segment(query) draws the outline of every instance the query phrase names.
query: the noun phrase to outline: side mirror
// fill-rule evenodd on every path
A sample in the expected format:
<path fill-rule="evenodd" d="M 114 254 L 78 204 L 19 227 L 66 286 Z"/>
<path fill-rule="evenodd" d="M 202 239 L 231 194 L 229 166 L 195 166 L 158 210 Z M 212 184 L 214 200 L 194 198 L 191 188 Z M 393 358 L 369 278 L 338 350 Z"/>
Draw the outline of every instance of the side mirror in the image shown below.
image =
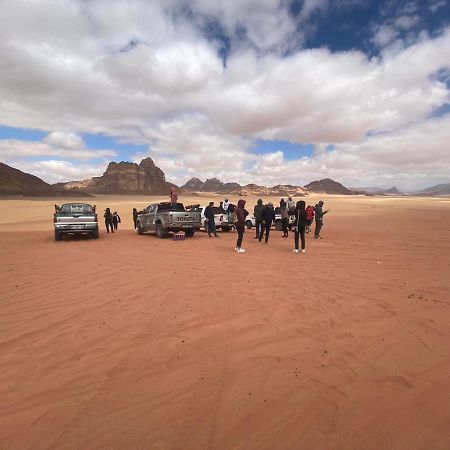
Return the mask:
<path fill-rule="evenodd" d="M 96 212 L 96 205 L 93 205 L 93 211 Z"/>
<path fill-rule="evenodd" d="M 55 212 L 59 212 L 61 208 L 57 205 L 55 203 L 54 208 L 55 206 Z"/>

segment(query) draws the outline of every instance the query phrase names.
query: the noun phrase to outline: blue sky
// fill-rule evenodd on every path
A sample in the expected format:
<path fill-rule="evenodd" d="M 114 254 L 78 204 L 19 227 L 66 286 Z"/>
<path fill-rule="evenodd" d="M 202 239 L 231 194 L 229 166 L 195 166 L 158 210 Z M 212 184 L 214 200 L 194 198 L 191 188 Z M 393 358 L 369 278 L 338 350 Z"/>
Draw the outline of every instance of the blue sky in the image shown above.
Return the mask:
<path fill-rule="evenodd" d="M 316 0 L 293 1 L 265 0 L 245 0 L 227 3 L 209 0 L 136 2 L 135 7 L 122 0 L 110 2 L 68 0 L 65 6 L 42 0 L 39 5 L 20 0 L 9 4 L 0 19 L 0 160 L 51 182 L 82 179 L 101 174 L 110 160 L 138 161 L 148 155 L 163 169 L 168 180 L 181 184 L 194 175 L 202 179 L 215 176 L 225 181 L 271 185 L 283 183 L 305 184 L 314 179 L 330 177 L 350 186 L 393 185 L 408 190 L 450 181 L 449 133 L 450 123 L 450 3 L 443 0 L 418 1 Z"/>

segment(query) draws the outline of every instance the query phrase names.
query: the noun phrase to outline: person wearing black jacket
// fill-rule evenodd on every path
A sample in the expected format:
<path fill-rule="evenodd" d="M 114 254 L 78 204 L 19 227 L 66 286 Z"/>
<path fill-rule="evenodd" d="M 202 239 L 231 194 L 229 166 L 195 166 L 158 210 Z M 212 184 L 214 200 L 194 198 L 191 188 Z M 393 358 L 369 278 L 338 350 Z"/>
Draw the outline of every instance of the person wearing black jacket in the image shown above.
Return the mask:
<path fill-rule="evenodd" d="M 305 206 L 305 201 L 301 200 L 296 203 L 294 228 L 295 242 L 295 247 L 293 251 L 295 253 L 299 253 L 299 234 L 301 238 L 301 252 L 305 254 L 305 230 L 307 223 L 307 216 Z"/>
<path fill-rule="evenodd" d="M 319 201 L 319 203 L 315 205 L 315 227 L 314 238 L 317 239 L 321 239 L 320 232 L 323 225 L 323 216 L 329 211 L 323 211 L 323 207 L 324 203 L 323 201 Z"/>
<path fill-rule="evenodd" d="M 111 229 L 111 233 L 114 233 L 113 222 L 113 218 L 110 208 L 106 208 L 104 215 L 106 229 L 109 234 Z"/>
<path fill-rule="evenodd" d="M 133 208 L 133 214 L 132 212 L 133 216 L 134 228 L 136 231 L 137 225 L 138 212 L 136 208 Z"/>
<path fill-rule="evenodd" d="M 214 207 L 214 202 L 210 202 L 208 206 L 205 209 L 204 213 L 205 217 L 207 220 L 206 225 L 207 223 L 207 229 L 209 237 L 212 237 L 210 233 L 213 233 L 215 237 L 218 237 L 216 230 L 214 212 L 213 205 Z"/>
<path fill-rule="evenodd" d="M 271 227 L 275 219 L 275 214 L 273 204 L 269 202 L 264 208 L 261 213 L 263 224 L 260 231 L 259 238 L 259 240 L 261 243 L 264 232 L 265 232 L 265 243 L 268 244 Z"/>
<path fill-rule="evenodd" d="M 262 227 L 262 212 L 264 208 L 263 202 L 261 198 L 257 200 L 257 205 L 255 205 L 254 210 L 254 214 L 256 231 L 256 235 L 254 239 L 259 239 L 259 237 Z"/>

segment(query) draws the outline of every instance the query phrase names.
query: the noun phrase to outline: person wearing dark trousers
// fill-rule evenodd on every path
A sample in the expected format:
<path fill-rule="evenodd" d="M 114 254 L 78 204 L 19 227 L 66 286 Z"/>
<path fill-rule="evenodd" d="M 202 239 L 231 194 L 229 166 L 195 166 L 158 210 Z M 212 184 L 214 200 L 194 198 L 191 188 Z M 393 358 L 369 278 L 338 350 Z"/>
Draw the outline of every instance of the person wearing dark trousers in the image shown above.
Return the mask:
<path fill-rule="evenodd" d="M 262 212 L 262 215 L 263 225 L 261 229 L 259 237 L 259 240 L 261 243 L 264 232 L 265 232 L 265 243 L 268 244 L 269 242 L 269 237 L 272 224 L 274 222 L 275 218 L 275 214 L 273 205 L 270 201 L 265 207 Z"/>
<path fill-rule="evenodd" d="M 288 226 L 289 220 L 288 211 L 286 205 L 280 208 L 281 217 L 283 233 L 283 237 L 288 237 Z"/>
<path fill-rule="evenodd" d="M 138 212 L 136 208 L 133 208 L 133 216 L 134 228 L 136 231 L 137 225 Z"/>
<path fill-rule="evenodd" d="M 122 222 L 121 221 L 120 217 L 116 211 L 115 211 L 112 216 L 112 218 L 114 230 L 117 230 L 118 228 L 118 224 Z"/>
<path fill-rule="evenodd" d="M 216 230 L 214 212 L 213 206 L 214 208 L 214 202 L 210 202 L 209 205 L 205 209 L 204 215 L 207 220 L 207 228 L 209 237 L 213 237 L 212 236 L 213 233 L 215 237 L 218 237 Z"/>
<path fill-rule="evenodd" d="M 248 211 L 244 209 L 246 201 L 242 199 L 240 199 L 237 206 L 235 210 L 236 216 L 237 217 L 236 228 L 238 235 L 237 243 L 236 244 L 235 251 L 239 253 L 243 253 L 246 251 L 242 247 L 243 238 L 245 230 L 245 224 L 246 218 L 248 214 Z"/>
<path fill-rule="evenodd" d="M 301 252 L 305 254 L 305 229 L 307 225 L 307 215 L 305 207 L 305 201 L 298 201 L 296 205 L 295 214 L 294 230 L 295 234 L 295 247 L 293 251 L 295 253 L 299 253 L 299 235 L 301 239 Z"/>
<path fill-rule="evenodd" d="M 323 201 L 319 201 L 319 203 L 315 205 L 315 227 L 314 238 L 317 239 L 321 239 L 320 232 L 322 228 L 323 224 L 323 216 L 329 211 L 323 211 L 323 207 L 324 203 Z"/>
<path fill-rule="evenodd" d="M 114 233 L 113 222 L 112 214 L 110 210 L 110 208 L 106 208 L 104 215 L 106 229 L 109 234 L 111 229 L 111 233 Z"/>
<path fill-rule="evenodd" d="M 254 208 L 254 214 L 256 231 L 256 235 L 253 239 L 259 239 L 260 232 L 262 227 L 262 212 L 264 208 L 263 202 L 262 199 L 258 199 L 257 204 Z"/>

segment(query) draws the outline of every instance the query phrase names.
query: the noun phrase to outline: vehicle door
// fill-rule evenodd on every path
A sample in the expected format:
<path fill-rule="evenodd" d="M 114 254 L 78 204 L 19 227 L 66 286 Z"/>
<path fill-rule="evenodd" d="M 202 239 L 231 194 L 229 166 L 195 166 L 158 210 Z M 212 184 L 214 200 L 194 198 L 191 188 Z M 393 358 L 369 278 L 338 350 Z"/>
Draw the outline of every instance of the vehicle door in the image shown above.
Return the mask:
<path fill-rule="evenodd" d="M 155 218 L 157 210 L 157 205 L 150 205 L 146 217 L 146 229 L 150 230 L 151 231 L 155 230 Z"/>
<path fill-rule="evenodd" d="M 224 217 L 225 217 L 220 207 L 213 207 L 214 212 L 214 216 L 215 226 L 219 229 L 222 225 L 224 221 Z"/>

